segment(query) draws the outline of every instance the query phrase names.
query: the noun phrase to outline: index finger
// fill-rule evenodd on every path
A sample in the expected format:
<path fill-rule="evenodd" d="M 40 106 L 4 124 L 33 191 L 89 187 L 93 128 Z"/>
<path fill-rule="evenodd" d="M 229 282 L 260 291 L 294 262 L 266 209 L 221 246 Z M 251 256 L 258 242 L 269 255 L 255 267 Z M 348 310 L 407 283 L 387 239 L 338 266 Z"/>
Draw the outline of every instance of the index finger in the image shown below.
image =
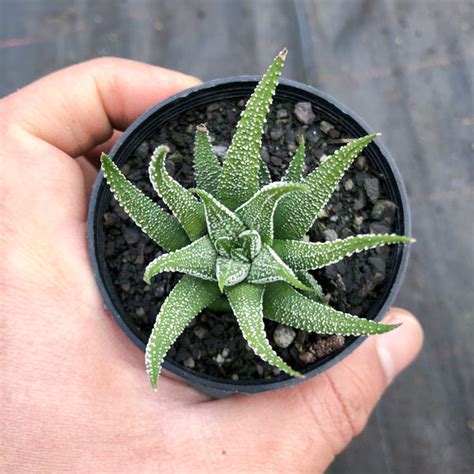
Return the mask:
<path fill-rule="evenodd" d="M 101 58 L 82 63 L 51 74 L 33 83 L 5 98 L 0 102 L 7 124 L 15 123 L 33 135 L 55 146 L 71 156 L 81 155 L 110 138 L 114 130 L 123 130 L 145 110 L 154 104 L 184 89 L 197 85 L 201 82 L 194 77 L 163 68 L 129 60 L 116 58 Z"/>

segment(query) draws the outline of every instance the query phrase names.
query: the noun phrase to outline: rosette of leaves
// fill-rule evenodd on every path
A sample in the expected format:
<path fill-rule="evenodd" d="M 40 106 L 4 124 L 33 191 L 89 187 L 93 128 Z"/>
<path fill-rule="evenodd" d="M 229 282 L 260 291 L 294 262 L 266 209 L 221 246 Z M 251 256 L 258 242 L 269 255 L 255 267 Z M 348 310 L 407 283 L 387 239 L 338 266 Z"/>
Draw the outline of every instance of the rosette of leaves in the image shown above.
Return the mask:
<path fill-rule="evenodd" d="M 213 154 L 208 132 L 204 124 L 196 127 L 194 154 L 195 189 L 186 189 L 168 174 L 165 164 L 168 147 L 160 146 L 155 149 L 149 167 L 149 175 L 152 185 L 172 214 L 166 211 L 132 184 L 105 153 L 101 159 L 104 175 L 115 197 L 134 222 L 167 253 L 160 255 L 145 268 L 144 280 L 148 283 L 160 272 L 178 272 L 184 275 L 162 304 L 146 348 L 145 362 L 151 384 L 155 388 L 165 355 L 192 319 L 207 307 L 230 307 L 248 344 L 258 356 L 296 378 L 302 376 L 278 356 L 266 338 L 263 317 L 303 330 L 323 334 L 352 335 L 367 335 L 383 333 L 392 329 L 393 325 L 379 323 L 335 310 L 320 300 L 322 291 L 310 271 L 335 263 L 352 254 L 382 245 L 406 243 L 412 241 L 409 237 L 393 235 L 360 235 L 329 242 L 309 242 L 307 234 L 345 172 L 357 156 L 377 135 L 370 135 L 354 140 L 337 151 L 305 177 L 305 148 L 302 140 L 281 182 L 270 182 L 270 174 L 260 156 L 261 140 L 265 122 L 286 56 L 286 49 L 279 53 L 255 89 L 242 114 L 223 164 Z"/>

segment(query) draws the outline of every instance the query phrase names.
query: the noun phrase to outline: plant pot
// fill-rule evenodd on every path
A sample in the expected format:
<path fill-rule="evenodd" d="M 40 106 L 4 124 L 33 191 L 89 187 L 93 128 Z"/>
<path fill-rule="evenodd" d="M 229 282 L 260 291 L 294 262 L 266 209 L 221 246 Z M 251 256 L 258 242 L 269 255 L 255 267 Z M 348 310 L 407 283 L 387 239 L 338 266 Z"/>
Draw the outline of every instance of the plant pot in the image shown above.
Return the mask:
<path fill-rule="evenodd" d="M 137 119 L 123 134 L 111 151 L 110 156 L 121 168 L 143 142 L 150 139 L 158 130 L 186 112 L 224 100 L 248 99 L 259 78 L 251 76 L 238 77 L 211 81 L 176 95 L 154 106 Z M 94 186 L 89 206 L 88 225 L 88 240 L 89 252 L 95 277 L 106 306 L 114 319 L 134 344 L 143 351 L 148 340 L 137 328 L 130 314 L 125 311 L 117 289 L 112 280 L 105 256 L 105 245 L 104 214 L 113 197 L 100 171 Z M 294 385 L 317 375 L 340 361 L 362 343 L 363 337 L 346 338 L 343 348 L 309 365 L 305 371 L 305 379 L 298 379 L 283 375 L 266 380 L 240 380 L 224 379 L 195 372 L 167 358 L 163 368 L 212 397 L 222 397 L 236 392 L 250 394 L 273 390 Z M 350 137 L 362 136 L 373 132 L 357 115 L 328 95 L 314 88 L 291 81 L 281 80 L 274 99 L 291 103 L 310 102 L 313 110 L 325 120 L 335 124 Z M 386 197 L 396 205 L 397 211 L 394 217 L 392 231 L 398 234 L 410 235 L 411 229 L 409 208 L 405 188 L 392 156 L 378 138 L 364 152 L 370 165 L 384 180 Z M 409 256 L 409 247 L 400 245 L 391 248 L 391 256 L 384 280 L 377 290 L 377 298 L 362 316 L 379 321 L 392 304 L 401 284 Z"/>

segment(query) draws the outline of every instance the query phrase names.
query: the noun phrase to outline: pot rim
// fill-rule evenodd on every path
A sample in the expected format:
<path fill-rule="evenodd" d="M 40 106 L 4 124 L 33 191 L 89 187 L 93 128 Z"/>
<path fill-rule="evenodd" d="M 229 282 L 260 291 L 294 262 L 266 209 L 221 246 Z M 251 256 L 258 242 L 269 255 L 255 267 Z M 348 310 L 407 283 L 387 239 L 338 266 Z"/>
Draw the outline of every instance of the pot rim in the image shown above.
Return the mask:
<path fill-rule="evenodd" d="M 271 391 L 294 385 L 318 375 L 336 364 L 355 350 L 368 336 L 358 336 L 338 353 L 306 373 L 303 379 L 291 377 L 281 380 L 247 380 L 237 383 L 230 379 L 221 381 L 213 377 L 190 371 L 176 363 L 165 360 L 163 366 L 165 370 L 189 383 L 199 390 L 213 397 L 221 397 L 235 393 L 250 394 Z M 116 308 L 103 280 L 96 250 L 95 211 L 97 201 L 103 180 L 103 173 L 100 169 L 90 196 L 87 224 L 88 250 L 96 282 L 107 309 L 121 329 L 134 344 L 143 351 L 145 344 L 132 330 Z M 253 85 L 260 80 L 262 76 L 244 75 L 211 80 L 176 94 L 152 106 L 136 119 L 123 133 L 112 148 L 109 154 L 112 159 L 129 138 L 139 131 L 142 125 L 161 110 L 176 101 L 184 101 L 189 97 L 222 86 L 249 83 Z M 337 109 L 337 114 L 347 117 L 367 133 L 374 133 L 372 129 L 359 115 L 330 95 L 316 88 L 289 79 L 280 79 L 279 85 L 297 90 L 312 96 L 317 101 L 324 101 L 331 107 Z M 405 235 L 411 235 L 411 217 L 407 194 L 402 178 L 394 159 L 379 137 L 372 142 L 380 149 L 380 154 L 387 163 L 393 175 L 394 180 L 402 207 L 401 214 Z M 392 304 L 400 288 L 406 271 L 411 246 L 403 245 L 396 275 L 383 304 L 373 319 L 379 322 Z"/>

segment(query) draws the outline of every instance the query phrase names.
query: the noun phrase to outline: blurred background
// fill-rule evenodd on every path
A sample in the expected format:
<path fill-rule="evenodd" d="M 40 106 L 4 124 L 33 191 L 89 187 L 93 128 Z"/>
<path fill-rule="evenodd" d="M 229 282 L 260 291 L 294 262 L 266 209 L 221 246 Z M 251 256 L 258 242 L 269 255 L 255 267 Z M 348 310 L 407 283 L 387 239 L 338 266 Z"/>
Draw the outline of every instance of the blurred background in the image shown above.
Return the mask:
<path fill-rule="evenodd" d="M 467 0 L 85 0 L 0 0 L 0 97 L 10 93 L 48 72 L 94 57 L 108 55 L 130 58 L 179 70 L 206 79 L 243 74 L 262 74 L 275 54 L 285 45 L 290 51 L 283 76 L 321 88 L 353 109 L 383 136 L 383 140 L 394 155 L 406 183 L 412 208 L 415 243 L 405 283 L 396 303 L 413 311 L 421 320 L 426 332 L 425 346 L 417 362 L 393 384 L 373 414 L 367 428 L 335 462 L 329 473 L 472 473 L 474 469 L 474 275 L 473 157 L 474 99 L 473 91 L 474 53 L 474 1 Z"/>

